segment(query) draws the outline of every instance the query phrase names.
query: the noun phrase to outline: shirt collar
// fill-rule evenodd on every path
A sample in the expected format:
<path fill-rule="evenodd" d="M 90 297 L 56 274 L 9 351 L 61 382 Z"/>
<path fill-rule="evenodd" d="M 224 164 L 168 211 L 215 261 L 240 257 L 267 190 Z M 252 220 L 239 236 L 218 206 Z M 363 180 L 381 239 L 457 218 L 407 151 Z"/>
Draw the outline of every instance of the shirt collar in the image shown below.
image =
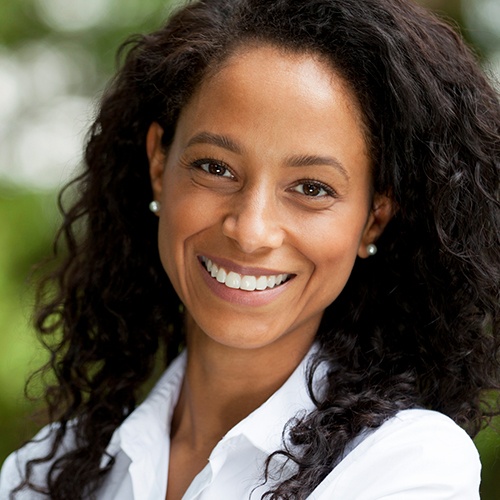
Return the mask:
<path fill-rule="evenodd" d="M 133 498 L 149 499 L 165 493 L 167 477 L 165 472 L 168 467 L 170 425 L 174 409 L 178 399 L 185 371 L 186 361 L 186 354 L 182 352 L 172 363 L 158 381 L 145 400 L 129 415 L 115 432 L 107 448 L 107 456 L 115 456 L 121 452 L 125 453 L 130 460 L 129 470 L 132 478 Z M 103 466 L 105 463 L 106 457 L 103 457 Z"/>
<path fill-rule="evenodd" d="M 308 353 L 283 385 L 264 403 L 229 431 L 223 439 L 230 439 L 237 436 L 243 435 L 256 447 L 268 455 L 283 447 L 283 431 L 287 423 L 295 417 L 302 417 L 316 408 L 309 394 L 307 383 L 309 365 L 318 346 L 313 345 Z M 314 377 L 315 385 L 325 372 L 325 365 L 319 365 Z"/>
<path fill-rule="evenodd" d="M 131 468 L 140 468 L 142 477 L 149 474 L 154 483 L 153 476 L 161 477 L 165 475 L 163 469 L 168 463 L 170 427 L 174 409 L 179 396 L 186 367 L 186 352 L 182 352 L 172 363 L 158 381 L 146 399 L 125 420 L 115 432 L 107 449 L 108 454 L 113 456 L 121 450 L 131 459 Z M 308 353 L 283 385 L 263 404 L 235 426 L 225 435 L 221 442 L 244 437 L 255 447 L 268 455 L 283 447 L 283 431 L 287 423 L 295 417 L 300 417 L 313 410 L 315 406 L 309 395 L 307 384 L 307 374 L 309 364 L 318 347 L 314 344 Z M 325 372 L 324 365 L 320 365 L 315 374 L 315 383 Z"/>
<path fill-rule="evenodd" d="M 159 379 L 147 397 L 124 421 L 114 434 L 110 444 L 110 448 L 116 448 L 115 445 L 127 452 L 126 448 L 133 445 L 136 441 L 140 441 L 140 446 L 144 446 L 144 440 L 149 438 L 157 446 L 157 438 L 164 439 L 166 431 L 169 436 L 172 415 L 179 396 L 186 365 L 186 353 L 184 352 L 177 357 Z M 137 432 L 139 428 L 142 432 Z"/>

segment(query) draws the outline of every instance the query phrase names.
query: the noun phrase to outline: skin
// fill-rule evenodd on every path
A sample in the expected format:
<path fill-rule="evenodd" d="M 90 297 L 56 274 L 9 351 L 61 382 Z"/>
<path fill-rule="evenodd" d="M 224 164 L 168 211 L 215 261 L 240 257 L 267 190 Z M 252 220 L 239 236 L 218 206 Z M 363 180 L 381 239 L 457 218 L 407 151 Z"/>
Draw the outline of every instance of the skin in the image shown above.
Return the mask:
<path fill-rule="evenodd" d="M 180 499 L 196 474 L 205 466 L 211 451 L 225 433 L 257 407 L 283 384 L 310 348 L 325 308 L 337 297 L 345 285 L 357 256 L 367 258 L 366 246 L 378 238 L 392 214 L 392 204 L 386 196 L 373 195 L 370 164 L 359 105 L 347 84 L 327 63 L 310 54 L 289 54 L 267 45 L 242 50 L 230 57 L 214 75 L 207 77 L 181 113 L 172 144 L 166 152 L 161 146 L 162 128 L 152 123 L 146 140 L 154 198 L 160 202 L 159 249 L 164 268 L 187 310 L 187 371 L 172 424 L 167 500 Z M 227 270 L 254 276 L 286 274 L 290 279 L 272 290 L 249 291 L 229 289 L 210 276 L 200 261 L 201 256 L 209 257 Z"/>

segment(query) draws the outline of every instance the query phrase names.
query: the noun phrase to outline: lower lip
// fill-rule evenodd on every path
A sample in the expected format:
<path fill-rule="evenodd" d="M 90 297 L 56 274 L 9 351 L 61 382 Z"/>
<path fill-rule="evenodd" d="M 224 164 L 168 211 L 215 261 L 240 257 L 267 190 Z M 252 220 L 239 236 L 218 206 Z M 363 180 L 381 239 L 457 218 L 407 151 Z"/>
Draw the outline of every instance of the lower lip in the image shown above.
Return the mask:
<path fill-rule="evenodd" d="M 291 280 L 284 283 L 273 288 L 260 291 L 247 291 L 239 289 L 232 289 L 212 278 L 202 263 L 200 261 L 200 266 L 203 279 L 211 291 L 220 298 L 226 301 L 234 304 L 254 307 L 267 305 L 272 302 L 286 290 Z"/>

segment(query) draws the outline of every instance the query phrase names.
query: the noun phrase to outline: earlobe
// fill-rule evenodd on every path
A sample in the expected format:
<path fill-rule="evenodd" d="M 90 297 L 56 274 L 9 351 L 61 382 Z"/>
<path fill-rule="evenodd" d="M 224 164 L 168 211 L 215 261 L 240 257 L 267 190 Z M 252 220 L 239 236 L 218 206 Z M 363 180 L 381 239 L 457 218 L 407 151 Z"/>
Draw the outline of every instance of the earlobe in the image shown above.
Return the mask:
<path fill-rule="evenodd" d="M 374 197 L 372 207 L 366 224 L 363 233 L 358 251 L 358 256 L 362 258 L 366 258 L 375 254 L 376 252 L 375 242 L 381 235 L 389 222 L 395 213 L 394 202 L 389 196 L 385 195 L 375 194 Z"/>
<path fill-rule="evenodd" d="M 146 150 L 149 162 L 149 170 L 154 199 L 159 201 L 161 197 L 162 179 L 165 162 L 165 152 L 162 145 L 163 128 L 158 123 L 153 122 L 148 129 L 146 140 Z"/>

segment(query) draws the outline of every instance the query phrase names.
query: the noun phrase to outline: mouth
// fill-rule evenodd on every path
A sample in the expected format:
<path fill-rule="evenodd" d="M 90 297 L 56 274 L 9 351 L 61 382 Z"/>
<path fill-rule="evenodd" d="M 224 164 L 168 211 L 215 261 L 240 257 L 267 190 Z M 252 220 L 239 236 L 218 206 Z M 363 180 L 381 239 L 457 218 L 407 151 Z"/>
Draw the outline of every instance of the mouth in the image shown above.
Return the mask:
<path fill-rule="evenodd" d="M 245 275 L 226 270 L 225 268 L 216 264 L 210 259 L 204 256 L 200 256 L 200 261 L 212 278 L 227 287 L 233 289 L 238 289 L 249 292 L 258 291 L 262 291 L 279 287 L 291 279 L 294 275 L 290 274 L 262 275 Z"/>

